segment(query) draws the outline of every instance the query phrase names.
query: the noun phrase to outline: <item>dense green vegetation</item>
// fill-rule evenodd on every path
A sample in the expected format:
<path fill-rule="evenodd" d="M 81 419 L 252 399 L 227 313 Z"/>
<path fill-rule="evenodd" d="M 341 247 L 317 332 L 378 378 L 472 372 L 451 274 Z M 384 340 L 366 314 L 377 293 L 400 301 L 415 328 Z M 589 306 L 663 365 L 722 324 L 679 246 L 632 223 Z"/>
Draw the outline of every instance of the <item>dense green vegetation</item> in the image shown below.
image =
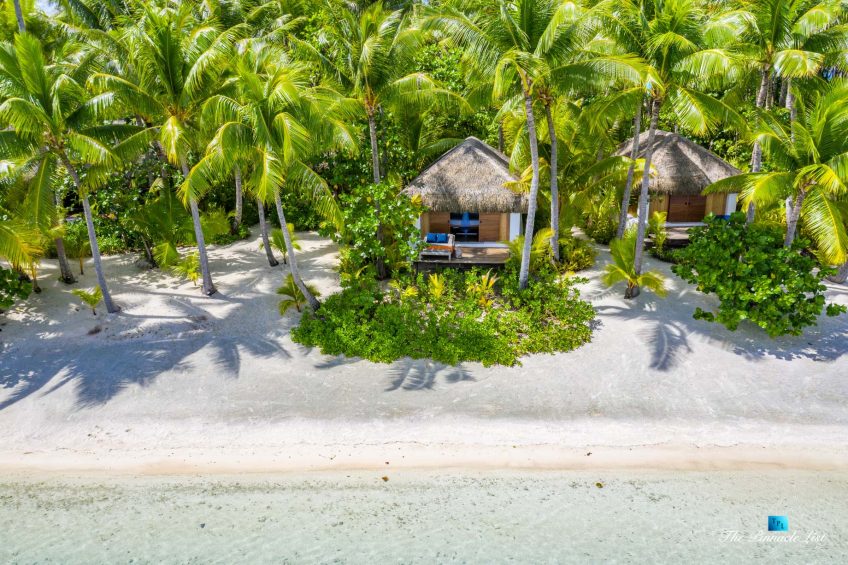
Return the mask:
<path fill-rule="evenodd" d="M 427 358 L 449 364 L 470 361 L 480 362 L 487 366 L 494 364 L 515 365 L 523 354 L 571 351 L 590 340 L 594 315 L 591 305 L 581 300 L 574 286 L 580 279 L 561 277 L 549 268 L 534 273 L 526 290 L 520 292 L 515 270 L 508 270 L 501 277 L 478 269 L 463 273 L 450 270 L 437 274 L 400 277 L 385 292 L 371 279 L 352 285 L 327 299 L 319 312 L 305 314 L 300 325 L 293 332 L 293 339 L 305 345 L 318 347 L 326 354 L 356 356 L 380 362 L 390 362 L 402 357 Z"/>
<path fill-rule="evenodd" d="M 765 266 L 785 262 L 817 272 L 848 264 L 848 82 L 848 11 L 839 0 L 397 0 L 150 0 L 73 0 L 48 17 L 29 3 L 17 3 L 0 25 L 0 246 L 5 294 L 20 299 L 37 284 L 40 260 L 55 256 L 63 283 L 74 285 L 89 256 L 106 311 L 117 312 L 100 253 L 138 252 L 142 268 L 158 267 L 195 281 L 205 295 L 217 292 L 205 247 L 245 238 L 257 221 L 269 265 L 278 265 L 274 253 L 285 249 L 281 280 L 299 309 L 301 298 L 313 313 L 324 309 L 298 270 L 298 251 L 289 228 L 318 230 L 341 244 L 343 295 L 359 303 L 377 280 L 404 278 L 421 241 L 411 221 L 422 209 L 400 193 L 404 185 L 437 156 L 471 134 L 503 150 L 519 180 L 510 188 L 530 194 L 525 236 L 512 243 L 512 261 L 498 281 L 499 319 L 526 315 L 521 296 L 567 283 L 535 278 L 533 273 L 575 271 L 592 264 L 592 250 L 568 235 L 576 225 L 596 241 L 611 244 L 617 269 L 608 282 L 627 281 L 627 298 L 639 295 L 639 285 L 663 286 L 641 267 L 648 237 L 657 256 L 670 260 L 660 223 L 648 219 L 650 179 L 659 175 L 649 150 L 642 160 L 624 141 L 642 131 L 652 140 L 659 129 L 680 131 L 736 165 L 744 173 L 711 186 L 707 192 L 737 192 L 752 233 L 783 232 L 783 246 L 763 246 Z M 398 308 L 408 316 L 425 315 L 434 305 L 372 292 L 373 304 L 358 320 L 363 323 Z M 493 322 L 490 329 L 512 345 L 486 359 L 511 362 L 519 352 L 547 348 L 506 336 L 524 327 L 523 321 Z M 792 331 L 813 320 L 811 310 L 796 301 L 798 320 L 769 333 Z M 458 328 L 475 312 L 459 306 L 448 316 Z M 634 235 L 626 235 L 627 211 L 635 202 L 638 212 Z M 451 304 L 466 304 L 468 295 L 457 282 Z M 442 359 L 467 358 L 464 354 L 430 353 Z M 544 337 L 539 340 L 566 346 L 570 340 Z M 339 313 L 341 296 L 327 299 Z"/>
<path fill-rule="evenodd" d="M 727 221 L 715 218 L 708 219 L 706 226 L 693 229 L 691 245 L 676 254 L 678 264 L 673 267 L 674 272 L 688 282 L 696 284 L 700 291 L 715 294 L 721 302 L 716 313 L 697 308 L 694 318 L 721 323 L 734 331 L 741 321 L 747 319 L 761 327 L 772 337 L 786 334 L 800 335 L 806 326 L 813 325 L 824 309 L 831 316 L 846 312 L 845 306 L 825 303 L 823 279 L 834 272 L 828 269 L 819 269 L 815 258 L 802 252 L 809 242 L 799 239 L 786 248 L 781 231 L 771 226 L 747 225 L 743 213 L 736 213 Z"/>

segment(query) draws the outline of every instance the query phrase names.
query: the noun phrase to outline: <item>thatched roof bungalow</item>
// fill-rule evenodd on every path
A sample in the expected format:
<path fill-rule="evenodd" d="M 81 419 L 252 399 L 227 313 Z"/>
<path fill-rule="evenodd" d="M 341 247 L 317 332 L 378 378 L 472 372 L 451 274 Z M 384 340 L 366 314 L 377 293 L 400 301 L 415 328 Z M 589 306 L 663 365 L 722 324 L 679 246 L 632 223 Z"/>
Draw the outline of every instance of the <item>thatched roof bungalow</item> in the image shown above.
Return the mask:
<path fill-rule="evenodd" d="M 510 240 L 520 234 L 521 214 L 528 212 L 528 198 L 526 194 L 518 194 L 506 187 L 506 183 L 518 181 L 517 177 L 509 171 L 509 158 L 475 137 L 470 137 L 441 156 L 409 184 L 404 191 L 407 195 L 420 197 L 428 210 L 420 218 L 421 233 L 450 233 L 455 235 L 457 242 L 470 243 L 489 243 Z"/>
<path fill-rule="evenodd" d="M 649 212 L 661 211 L 666 213 L 670 225 L 698 223 L 709 213 L 721 216 L 732 213 L 736 208 L 736 194 L 715 194 L 702 197 L 701 192 L 712 183 L 740 173 L 740 171 L 710 151 L 679 134 L 658 130 L 655 134 L 652 157 L 652 166 L 657 174 L 651 180 L 651 200 Z M 638 158 L 644 158 L 648 145 L 648 132 L 642 132 L 639 137 Z M 620 145 L 615 155 L 630 155 L 633 138 Z"/>

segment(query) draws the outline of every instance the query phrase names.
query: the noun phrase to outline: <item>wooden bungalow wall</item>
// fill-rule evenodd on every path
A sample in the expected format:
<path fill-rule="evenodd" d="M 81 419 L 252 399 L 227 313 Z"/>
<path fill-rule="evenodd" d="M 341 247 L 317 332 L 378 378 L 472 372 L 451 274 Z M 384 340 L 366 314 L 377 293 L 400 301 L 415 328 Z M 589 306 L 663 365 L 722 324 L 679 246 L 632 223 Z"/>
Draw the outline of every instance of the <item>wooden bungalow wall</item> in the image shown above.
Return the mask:
<path fill-rule="evenodd" d="M 482 213 L 480 216 L 479 241 L 486 242 L 494 242 L 505 241 L 509 239 L 509 214 L 503 213 Z M 421 231 L 423 234 L 430 233 L 450 233 L 450 213 L 442 212 L 427 212 L 421 215 Z"/>

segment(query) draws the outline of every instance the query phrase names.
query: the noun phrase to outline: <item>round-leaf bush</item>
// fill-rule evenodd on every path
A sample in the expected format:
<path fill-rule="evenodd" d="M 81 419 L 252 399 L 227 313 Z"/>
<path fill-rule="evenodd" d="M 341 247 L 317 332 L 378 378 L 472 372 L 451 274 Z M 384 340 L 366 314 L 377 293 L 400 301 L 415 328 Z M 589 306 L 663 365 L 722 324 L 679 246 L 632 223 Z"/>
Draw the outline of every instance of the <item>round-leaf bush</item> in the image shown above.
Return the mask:
<path fill-rule="evenodd" d="M 812 255 L 804 252 L 809 242 L 798 238 L 789 249 L 783 245 L 783 232 L 772 227 L 746 224 L 744 213 L 735 213 L 728 220 L 712 217 L 705 220 L 705 226 L 691 229 L 689 246 L 676 252 L 675 258 L 679 263 L 672 267 L 673 272 L 688 282 L 695 284 L 701 292 L 716 294 L 720 301 L 717 312 L 707 312 L 697 307 L 694 318 L 724 324 L 729 330 L 736 330 L 740 322 L 747 319 L 761 327 L 772 337 L 783 335 L 801 335 L 805 327 L 814 325 L 824 310 L 830 317 L 846 312 L 846 307 L 835 304 L 825 304 L 823 279 L 833 273 L 833 269 L 823 268 Z"/>

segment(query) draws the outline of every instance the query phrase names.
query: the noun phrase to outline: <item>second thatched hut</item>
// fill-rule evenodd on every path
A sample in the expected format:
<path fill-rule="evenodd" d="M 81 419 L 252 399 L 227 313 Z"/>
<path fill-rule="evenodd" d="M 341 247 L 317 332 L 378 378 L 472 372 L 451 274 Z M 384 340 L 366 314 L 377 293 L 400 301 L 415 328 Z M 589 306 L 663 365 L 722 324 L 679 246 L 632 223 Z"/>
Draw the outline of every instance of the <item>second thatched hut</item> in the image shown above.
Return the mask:
<path fill-rule="evenodd" d="M 679 134 L 658 130 L 655 135 L 651 166 L 657 173 L 651 180 L 651 196 L 649 214 L 659 211 L 667 213 L 667 226 L 685 226 L 699 223 L 710 213 L 720 216 L 728 215 L 736 210 L 737 194 L 713 194 L 706 196 L 701 195 L 704 188 L 715 182 L 731 176 L 738 175 L 740 171 L 710 151 Z M 638 158 L 644 158 L 648 145 L 648 132 L 643 132 L 639 138 Z M 620 146 L 616 154 L 629 156 L 632 148 L 632 138 Z"/>

